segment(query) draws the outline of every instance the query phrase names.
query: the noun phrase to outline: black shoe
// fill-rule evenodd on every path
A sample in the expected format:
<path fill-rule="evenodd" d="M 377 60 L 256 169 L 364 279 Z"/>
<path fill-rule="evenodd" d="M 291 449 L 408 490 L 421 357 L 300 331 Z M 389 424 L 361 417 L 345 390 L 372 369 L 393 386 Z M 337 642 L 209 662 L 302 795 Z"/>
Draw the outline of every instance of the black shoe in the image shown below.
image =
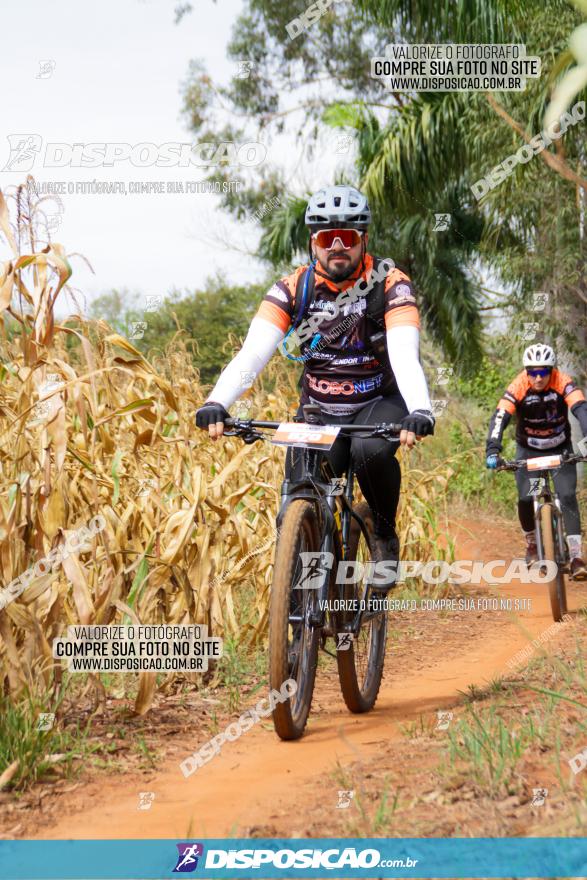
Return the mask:
<path fill-rule="evenodd" d="M 381 536 L 375 533 L 373 536 L 373 545 L 371 557 L 371 561 L 375 563 L 396 563 L 392 566 L 386 566 L 386 570 L 382 570 L 380 574 L 376 572 L 372 575 L 372 593 L 386 595 L 389 590 L 395 586 L 398 574 L 397 570 L 399 559 L 400 550 L 399 539 L 396 533 L 390 536 Z M 378 568 L 383 569 L 382 565 Z"/>

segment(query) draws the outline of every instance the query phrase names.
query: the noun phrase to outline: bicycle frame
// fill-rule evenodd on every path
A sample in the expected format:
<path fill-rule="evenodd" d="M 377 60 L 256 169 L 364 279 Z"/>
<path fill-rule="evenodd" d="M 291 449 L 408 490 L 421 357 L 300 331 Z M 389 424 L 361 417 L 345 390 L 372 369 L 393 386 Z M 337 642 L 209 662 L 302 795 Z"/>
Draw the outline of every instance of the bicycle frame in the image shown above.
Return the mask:
<path fill-rule="evenodd" d="M 564 564 L 566 563 L 567 552 L 566 536 L 562 514 L 562 508 L 552 480 L 552 473 L 548 470 L 538 471 L 538 478 L 543 480 L 544 484 L 539 493 L 533 494 L 533 505 L 538 558 L 541 560 L 545 557 L 542 536 L 542 531 L 540 527 L 540 517 L 541 511 L 546 504 L 551 504 L 555 522 L 558 557 L 557 562 Z"/>
<path fill-rule="evenodd" d="M 354 496 L 354 469 L 351 461 L 343 477 L 335 477 L 331 467 L 323 452 L 316 450 L 303 448 L 301 451 L 303 475 L 297 480 L 283 480 L 281 488 L 281 504 L 277 519 L 278 531 L 286 508 L 295 499 L 305 499 L 316 505 L 322 538 L 320 549 L 320 553 L 334 553 L 333 538 L 334 530 L 338 529 L 341 537 L 342 559 L 346 558 L 350 532 L 351 518 L 356 519 L 369 547 L 368 532 L 365 523 L 352 507 Z M 329 589 L 330 571 L 326 570 L 317 588 L 317 607 L 311 615 L 308 623 L 313 627 L 326 628 L 326 607 Z M 351 624 L 351 631 L 357 634 L 363 621 L 375 616 L 377 612 L 365 611 L 363 607 L 368 588 L 365 584 L 356 617 Z M 335 518 L 336 498 L 341 498 L 340 528 Z M 344 486 L 343 491 L 338 491 Z"/>
<path fill-rule="evenodd" d="M 568 549 L 561 505 L 552 478 L 552 468 L 545 468 L 533 471 L 533 476 L 543 480 L 543 485 L 539 492 L 533 494 L 533 506 L 538 557 L 541 561 L 544 557 L 544 549 L 540 525 L 540 513 L 546 504 L 552 505 L 552 510 L 555 522 L 555 539 L 558 558 L 557 562 L 564 567 L 568 561 Z M 516 470 L 527 467 L 527 459 L 508 461 L 501 459 L 497 470 Z M 587 456 L 561 453 L 560 468 L 566 464 L 575 464 L 587 460 Z"/>
<path fill-rule="evenodd" d="M 343 560 L 347 554 L 352 517 L 356 520 L 370 550 L 368 530 L 362 518 L 352 507 L 354 495 L 354 470 L 351 460 L 344 477 L 335 477 L 324 451 L 301 447 L 302 463 L 302 476 L 296 480 L 285 479 L 281 486 L 281 502 L 276 524 L 279 531 L 285 510 L 293 499 L 306 499 L 316 506 L 321 534 L 320 553 L 333 553 L 334 530 L 338 528 L 341 539 Z M 230 420 L 226 424 L 234 430 L 226 430 L 227 435 L 240 434 L 248 444 L 264 437 L 257 429 L 277 429 L 280 423 L 250 420 Z M 308 625 L 325 629 L 330 573 L 328 568 L 323 574 L 317 590 L 318 594 L 313 613 L 309 613 Z M 355 433 L 366 431 L 369 435 L 382 437 L 390 442 L 395 442 L 403 425 L 390 423 L 378 425 L 339 425 L 342 431 Z M 366 610 L 365 606 L 369 585 L 364 583 L 358 611 L 349 629 L 356 635 L 364 622 L 380 615 L 381 611 Z M 340 529 L 335 519 L 336 497 L 341 499 Z M 316 419 L 311 417 L 315 413 L 308 413 L 308 424 L 317 424 Z M 314 407 L 305 407 L 305 412 Z M 390 433 L 395 435 L 392 440 Z"/>
<path fill-rule="evenodd" d="M 555 563 L 555 574 L 548 572 L 545 582 L 548 592 L 553 619 L 558 623 L 564 619 L 567 609 L 566 588 L 564 574 L 569 572 L 568 564 L 570 556 L 567 545 L 562 507 L 556 491 L 555 474 L 560 468 L 568 464 L 572 465 L 585 460 L 587 456 L 572 454 L 566 451 L 512 461 L 506 461 L 498 457 L 497 469 L 513 471 L 523 470 L 539 481 L 539 485 L 529 486 L 529 493 L 532 497 L 537 561 L 539 567 L 544 568 L 546 563 Z M 528 553 L 526 557 L 528 566 L 533 564 L 533 554 Z"/>
<path fill-rule="evenodd" d="M 382 681 L 387 627 L 386 610 L 368 614 L 373 619 L 363 631 L 365 599 L 373 587 L 366 579 L 358 587 L 355 579 L 339 584 L 331 562 L 340 560 L 360 561 L 359 542 L 362 534 L 366 541 L 368 557 L 373 555 L 370 539 L 371 517 L 367 504 L 361 505 L 358 512 L 353 509 L 354 473 L 352 454 L 342 477 L 335 476 L 329 452 L 339 435 L 395 440 L 403 429 L 402 424 L 384 423 L 373 425 L 324 425 L 321 406 L 305 404 L 293 423 L 225 419 L 225 434 L 241 437 L 247 445 L 268 436 L 258 429 L 275 429 L 273 442 L 288 447 L 288 462 L 295 448 L 295 463 L 286 467 L 286 479 L 282 480 L 280 508 L 276 520 L 278 532 L 269 611 L 269 680 L 273 688 L 282 686 L 283 681 L 293 678 L 298 686 L 294 698 L 273 707 L 273 719 L 276 732 L 284 740 L 299 739 L 303 734 L 311 707 L 320 648 L 335 658 L 342 695 L 348 709 L 355 713 L 368 711 L 375 703 Z M 334 654 L 326 648 L 327 637 L 337 636 L 345 636 L 344 648 Z M 328 564 L 309 567 L 312 562 L 321 562 L 325 557 Z M 309 564 L 300 571 L 301 560 Z M 308 427 L 298 427 L 302 420 Z M 330 598 L 343 601 L 329 603 Z"/>

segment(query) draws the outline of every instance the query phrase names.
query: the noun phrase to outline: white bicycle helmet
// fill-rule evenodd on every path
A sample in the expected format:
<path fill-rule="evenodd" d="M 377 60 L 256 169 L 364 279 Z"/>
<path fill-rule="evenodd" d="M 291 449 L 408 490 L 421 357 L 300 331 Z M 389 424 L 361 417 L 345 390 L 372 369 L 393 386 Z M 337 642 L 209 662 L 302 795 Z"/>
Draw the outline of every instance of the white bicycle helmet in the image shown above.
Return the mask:
<path fill-rule="evenodd" d="M 312 232 L 323 228 L 353 228 L 366 231 L 371 221 L 371 212 L 366 197 L 354 187 L 343 185 L 336 185 L 322 189 L 312 195 L 307 206 L 305 216 L 305 222 Z"/>
<path fill-rule="evenodd" d="M 525 351 L 523 357 L 523 365 L 525 368 L 532 367 L 554 367 L 556 363 L 556 356 L 554 350 L 548 345 L 539 343 L 529 346 Z"/>

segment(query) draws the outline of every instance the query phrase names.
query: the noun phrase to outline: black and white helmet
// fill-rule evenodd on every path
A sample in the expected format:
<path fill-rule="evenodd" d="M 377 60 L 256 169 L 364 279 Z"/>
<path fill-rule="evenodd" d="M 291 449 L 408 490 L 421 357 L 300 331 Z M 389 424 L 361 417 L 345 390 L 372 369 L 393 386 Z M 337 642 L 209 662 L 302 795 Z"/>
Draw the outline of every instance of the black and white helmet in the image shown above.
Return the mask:
<path fill-rule="evenodd" d="M 371 212 L 366 197 L 354 187 L 343 185 L 336 185 L 322 189 L 312 195 L 307 206 L 305 216 L 305 223 L 313 232 L 323 228 L 353 228 L 366 231 L 371 221 Z"/>
<path fill-rule="evenodd" d="M 556 363 L 556 356 L 554 350 L 548 345 L 539 343 L 529 346 L 525 351 L 523 357 L 523 365 L 525 368 L 532 367 L 554 367 Z"/>

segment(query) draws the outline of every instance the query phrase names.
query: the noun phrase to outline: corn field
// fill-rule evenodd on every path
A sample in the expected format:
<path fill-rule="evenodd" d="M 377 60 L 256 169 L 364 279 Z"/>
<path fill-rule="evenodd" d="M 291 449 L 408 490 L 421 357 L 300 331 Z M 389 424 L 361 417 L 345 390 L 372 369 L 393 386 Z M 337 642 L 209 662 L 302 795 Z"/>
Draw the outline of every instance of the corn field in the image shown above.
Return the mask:
<path fill-rule="evenodd" d="M 0 310 L 3 316 L 0 354 L 0 586 L 8 585 L 99 514 L 106 520 L 105 528 L 83 541 L 79 549 L 54 570 L 32 577 L 23 593 L 0 610 L 0 685 L 13 701 L 35 680 L 50 688 L 63 683 L 63 672 L 52 658 L 51 641 L 72 624 L 151 623 L 206 623 L 211 634 L 236 636 L 244 644 L 256 645 L 265 638 L 279 490 L 283 471 L 284 451 L 268 443 L 247 445 L 232 437 L 215 444 L 194 427 L 194 413 L 206 395 L 181 332 L 164 356 L 152 361 L 100 320 L 89 321 L 77 312 L 57 320 L 55 302 L 71 289 L 72 266 L 63 246 L 43 238 L 46 200 L 35 196 L 30 184 L 0 198 L 0 234 L 10 258 L 0 265 Z M 425 473 L 409 470 L 403 458 L 404 482 L 399 528 L 406 557 L 423 559 L 438 534 L 434 511 L 451 473 L 446 469 Z M 251 415 L 276 420 L 292 416 L 296 400 L 295 378 L 281 359 L 275 357 L 251 397 Z M 141 673 L 134 711 L 146 713 L 158 686 L 154 673 Z M 248 605 L 245 623 L 238 609 L 245 600 Z M 183 676 L 197 685 L 196 673 Z"/>

